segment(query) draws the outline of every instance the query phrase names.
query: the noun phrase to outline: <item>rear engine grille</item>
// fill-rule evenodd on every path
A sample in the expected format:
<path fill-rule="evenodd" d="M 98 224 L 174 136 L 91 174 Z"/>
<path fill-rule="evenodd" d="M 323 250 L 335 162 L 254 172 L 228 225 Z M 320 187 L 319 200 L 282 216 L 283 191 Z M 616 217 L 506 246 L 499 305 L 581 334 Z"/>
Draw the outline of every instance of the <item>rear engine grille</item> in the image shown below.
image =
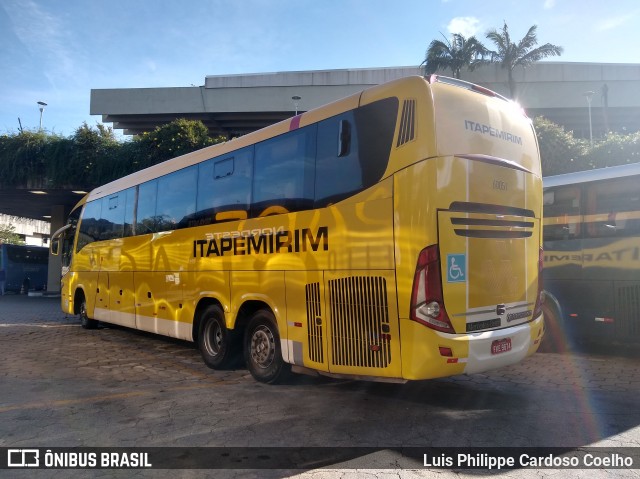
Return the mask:
<path fill-rule="evenodd" d="M 390 332 L 387 297 L 386 280 L 381 277 L 352 277 L 328 281 L 330 298 L 331 318 L 331 337 L 332 361 L 333 365 L 374 368 L 386 368 L 391 361 Z"/>
<path fill-rule="evenodd" d="M 324 361 L 323 352 L 323 338 L 321 310 L 320 287 L 319 283 L 307 284 L 305 289 L 306 297 L 307 323 L 309 359 L 316 362 L 321 363 Z"/>

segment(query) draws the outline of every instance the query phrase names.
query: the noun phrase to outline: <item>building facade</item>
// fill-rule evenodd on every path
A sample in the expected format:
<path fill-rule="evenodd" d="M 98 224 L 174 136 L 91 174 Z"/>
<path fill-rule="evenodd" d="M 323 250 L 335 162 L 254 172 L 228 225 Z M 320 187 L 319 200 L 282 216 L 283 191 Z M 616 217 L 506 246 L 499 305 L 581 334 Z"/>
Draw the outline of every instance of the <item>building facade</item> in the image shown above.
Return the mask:
<path fill-rule="evenodd" d="M 371 86 L 406 76 L 423 74 L 418 66 L 382 68 L 268 73 L 237 75 L 219 75 L 207 76 L 202 86 L 162 88 L 112 89 L 91 90 L 91 115 L 102 115 L 103 122 L 112 123 L 114 128 L 133 135 L 152 130 L 177 118 L 199 119 L 208 127 L 211 133 L 238 136 L 290 117 L 300 111 L 305 111 L 355 93 Z M 517 83 L 515 97 L 531 117 L 543 116 L 573 132 L 576 137 L 587 138 L 591 134 L 596 138 L 604 136 L 607 131 L 626 133 L 640 130 L 640 64 L 622 64 L 539 62 L 526 69 L 516 68 L 514 75 Z M 484 86 L 506 96 L 510 96 L 506 72 L 496 64 L 489 64 L 471 72 L 462 71 L 462 79 Z"/>

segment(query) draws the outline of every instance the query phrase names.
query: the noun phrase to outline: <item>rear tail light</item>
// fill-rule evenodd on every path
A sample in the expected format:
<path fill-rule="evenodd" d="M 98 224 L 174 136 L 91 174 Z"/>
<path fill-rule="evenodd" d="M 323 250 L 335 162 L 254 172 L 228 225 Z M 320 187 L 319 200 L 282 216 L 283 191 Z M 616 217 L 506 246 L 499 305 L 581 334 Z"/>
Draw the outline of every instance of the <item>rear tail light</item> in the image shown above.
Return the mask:
<path fill-rule="evenodd" d="M 437 245 L 433 245 L 422 250 L 419 256 L 413 283 L 411 306 L 411 319 L 441 332 L 451 333 L 455 332 L 444 307 L 439 251 Z"/>
<path fill-rule="evenodd" d="M 543 248 L 541 247 L 539 251 L 538 270 L 538 290 L 533 315 L 534 319 L 538 317 L 542 314 L 542 304 L 544 299 L 543 286 Z"/>

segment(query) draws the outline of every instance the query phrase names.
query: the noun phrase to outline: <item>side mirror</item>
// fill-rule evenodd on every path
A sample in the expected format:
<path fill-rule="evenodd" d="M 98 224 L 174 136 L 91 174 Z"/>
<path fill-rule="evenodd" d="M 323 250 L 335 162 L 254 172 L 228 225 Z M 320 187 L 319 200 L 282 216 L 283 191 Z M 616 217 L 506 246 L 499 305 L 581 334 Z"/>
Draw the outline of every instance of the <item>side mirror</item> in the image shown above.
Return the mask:
<path fill-rule="evenodd" d="M 60 238 L 59 236 L 54 239 L 51 240 L 50 249 L 50 254 L 53 256 L 58 256 L 60 253 Z"/>
<path fill-rule="evenodd" d="M 68 224 L 55 231 L 51 237 L 50 252 L 52 256 L 58 256 L 60 253 L 60 248 L 61 240 L 63 237 L 63 233 L 73 225 Z"/>

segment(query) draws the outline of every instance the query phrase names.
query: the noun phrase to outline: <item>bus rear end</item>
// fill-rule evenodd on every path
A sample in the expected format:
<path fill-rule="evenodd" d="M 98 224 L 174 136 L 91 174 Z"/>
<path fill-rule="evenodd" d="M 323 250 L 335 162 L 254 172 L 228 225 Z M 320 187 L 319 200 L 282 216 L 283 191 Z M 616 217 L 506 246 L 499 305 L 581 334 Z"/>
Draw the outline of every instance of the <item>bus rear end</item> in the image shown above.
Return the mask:
<path fill-rule="evenodd" d="M 441 81 L 432 78 L 429 87 L 431 110 L 418 115 L 418 134 L 431 139 L 429 157 L 395 174 L 395 229 L 399 303 L 404 379 L 416 379 L 479 372 L 518 362 L 537 350 L 543 333 L 543 321 L 540 302 L 542 180 L 537 143 L 531 122 L 517 105 L 481 87 L 449 79 Z"/>

